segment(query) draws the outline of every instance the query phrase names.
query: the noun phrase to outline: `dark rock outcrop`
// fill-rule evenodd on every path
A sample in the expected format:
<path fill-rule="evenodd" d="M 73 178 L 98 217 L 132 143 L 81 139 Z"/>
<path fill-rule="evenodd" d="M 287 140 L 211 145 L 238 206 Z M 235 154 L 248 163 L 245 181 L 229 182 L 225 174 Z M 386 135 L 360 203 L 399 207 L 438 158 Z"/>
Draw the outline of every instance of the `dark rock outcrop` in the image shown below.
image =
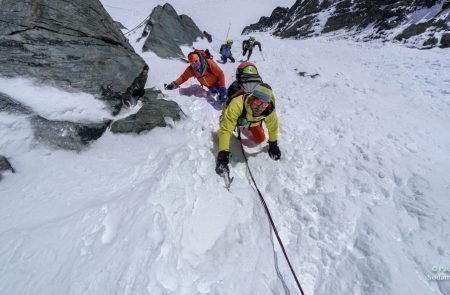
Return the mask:
<path fill-rule="evenodd" d="M 206 38 L 209 43 L 212 43 L 213 39 L 212 41 L 212 35 L 205 31 L 203 31 L 203 37 Z"/>
<path fill-rule="evenodd" d="M 1 182 L 3 175 L 2 177 L 2 172 L 7 171 L 12 171 L 10 172 L 15 173 L 15 171 L 11 164 L 10 163 L 7 158 L 1 155 L 0 156 L 0 180 Z"/>
<path fill-rule="evenodd" d="M 123 119 L 114 122 L 111 127 L 111 132 L 116 133 L 138 133 L 151 130 L 156 127 L 164 127 L 167 125 L 165 120 L 166 116 L 175 120 L 180 120 L 182 112 L 177 103 L 160 99 L 162 96 L 162 92 L 151 89 L 147 89 L 145 95 L 141 98 L 143 105 L 141 109 L 135 114 Z"/>
<path fill-rule="evenodd" d="M 92 141 L 97 139 L 104 133 L 110 122 L 98 123 L 77 123 L 65 121 L 51 121 L 39 116 L 32 116 L 30 119 L 34 133 L 34 138 L 41 142 L 57 148 L 79 151 Z"/>
<path fill-rule="evenodd" d="M 344 30 L 357 39 L 366 41 L 371 39 L 394 40 L 401 41 L 417 47 L 424 47 L 429 48 L 437 45 L 433 38 L 438 38 L 445 32 L 449 32 L 450 12 L 450 7 L 445 7 L 443 0 L 408 0 L 404 1 L 392 0 L 375 0 L 371 1 L 363 0 L 297 0 L 290 9 L 277 7 L 270 17 L 262 17 L 258 23 L 250 25 L 244 28 L 243 35 L 255 31 L 272 31 L 274 35 L 284 38 L 305 38 L 340 30 Z M 429 9 L 428 13 L 416 13 L 421 9 Z M 402 33 L 394 35 L 398 28 L 403 28 Z"/>
<path fill-rule="evenodd" d="M 430 38 L 426 40 L 423 44 L 424 47 L 430 46 L 428 47 L 433 47 L 437 44 L 439 40 L 438 39 L 434 37 L 430 37 Z"/>
<path fill-rule="evenodd" d="M 6 112 L 10 114 L 23 114 L 28 115 L 32 114 L 32 111 L 28 108 L 24 106 L 10 97 L 0 92 L 0 112 Z"/>
<path fill-rule="evenodd" d="M 272 13 L 270 17 L 264 17 L 266 16 L 261 17 L 259 21 L 257 23 L 247 26 L 244 30 L 244 32 L 259 31 L 266 31 L 271 30 L 274 26 L 278 24 L 280 20 L 281 19 L 288 13 L 289 9 L 281 7 L 277 7 Z"/>
<path fill-rule="evenodd" d="M 183 56 L 183 54 L 179 46 L 182 45 L 187 45 L 192 46 L 193 42 L 199 37 L 203 37 L 203 34 L 191 18 L 185 15 L 178 15 L 173 7 L 169 4 L 162 6 L 159 5 L 153 9 L 143 33 L 149 32 L 143 47 L 143 51 L 152 51 L 160 57 L 167 58 Z"/>
<path fill-rule="evenodd" d="M 431 20 L 429 21 L 411 25 L 404 29 L 400 34 L 395 37 L 396 40 L 400 41 L 404 39 L 408 39 L 415 36 L 425 33 L 428 29 L 432 31 L 430 33 L 437 30 L 441 30 L 444 31 L 450 29 L 450 28 L 446 23 L 445 21 L 441 20 L 437 21 L 435 20 Z"/>
<path fill-rule="evenodd" d="M 8 171 L 8 170 L 14 173 L 16 172 L 10 163 L 7 158 L 1 155 L 0 156 L 0 173 L 4 171 Z"/>
<path fill-rule="evenodd" d="M 450 33 L 446 33 L 442 35 L 440 42 L 440 47 L 443 48 L 450 48 Z"/>
<path fill-rule="evenodd" d="M 143 59 L 136 54 L 116 24 L 108 14 L 98 0 L 61 1 L 43 0 L 2 0 L 0 4 L 0 75 L 11 77 L 16 76 L 31 77 L 49 84 L 69 90 L 74 89 L 93 94 L 101 97 L 105 95 L 101 90 L 110 88 L 113 92 L 124 94 L 145 66 Z M 114 98 L 106 98 L 111 104 L 116 105 L 120 103 L 120 99 Z"/>

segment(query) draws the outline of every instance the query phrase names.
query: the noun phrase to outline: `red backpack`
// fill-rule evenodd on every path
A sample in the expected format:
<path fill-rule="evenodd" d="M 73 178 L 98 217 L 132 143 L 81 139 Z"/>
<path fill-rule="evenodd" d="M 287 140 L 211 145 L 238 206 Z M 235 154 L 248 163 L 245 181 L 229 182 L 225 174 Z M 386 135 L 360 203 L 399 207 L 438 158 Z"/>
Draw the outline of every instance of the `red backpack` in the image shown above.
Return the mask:
<path fill-rule="evenodd" d="M 198 54 L 202 56 L 203 58 L 208 59 L 213 59 L 213 56 L 210 54 L 209 49 L 203 50 L 199 49 L 195 49 L 195 47 L 193 52 Z"/>

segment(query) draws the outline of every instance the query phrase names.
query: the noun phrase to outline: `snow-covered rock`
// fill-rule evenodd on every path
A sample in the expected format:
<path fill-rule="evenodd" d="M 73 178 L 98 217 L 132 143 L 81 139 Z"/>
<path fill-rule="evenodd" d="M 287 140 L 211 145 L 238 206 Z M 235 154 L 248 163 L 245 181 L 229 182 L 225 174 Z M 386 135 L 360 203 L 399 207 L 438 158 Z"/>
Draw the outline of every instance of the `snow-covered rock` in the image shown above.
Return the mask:
<path fill-rule="evenodd" d="M 153 9 L 146 24 L 146 27 L 143 32 L 143 37 L 147 36 L 146 40 L 143 47 L 143 51 L 152 51 L 160 57 L 166 58 L 183 56 L 183 53 L 180 48 L 181 45 L 187 45 L 192 46 L 196 39 L 204 35 L 190 17 L 186 15 L 178 15 L 174 8 L 170 4 L 166 3 L 163 6 L 159 5 Z"/>

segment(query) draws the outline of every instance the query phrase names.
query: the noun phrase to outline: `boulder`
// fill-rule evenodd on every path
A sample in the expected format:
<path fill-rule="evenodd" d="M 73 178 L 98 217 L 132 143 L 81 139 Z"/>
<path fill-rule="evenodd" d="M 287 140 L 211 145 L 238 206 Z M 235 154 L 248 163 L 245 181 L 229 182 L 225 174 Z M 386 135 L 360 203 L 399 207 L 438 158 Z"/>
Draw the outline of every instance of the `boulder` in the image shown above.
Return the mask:
<path fill-rule="evenodd" d="M 103 89 L 108 89 L 115 93 L 125 94 L 126 90 L 132 85 L 134 79 L 141 73 L 145 63 L 141 57 L 136 54 L 120 30 L 118 24 L 114 22 L 105 10 L 99 0 L 58 1 L 50 0 L 1 0 L 0 5 L 0 75 L 9 77 L 16 76 L 32 77 L 37 80 L 65 89 L 69 91 L 73 89 L 93 94 L 108 101 L 113 105 L 118 105 L 122 100 L 117 97 L 107 97 Z"/>
<path fill-rule="evenodd" d="M 99 123 L 77 123 L 65 121 L 51 121 L 37 115 L 30 117 L 35 139 L 40 142 L 56 148 L 79 151 L 81 150 L 92 141 L 97 139 L 105 132 L 106 128 L 110 125 L 110 121 Z"/>
<path fill-rule="evenodd" d="M 192 46 L 196 39 L 203 36 L 203 34 L 191 18 L 185 15 L 178 15 L 173 7 L 169 3 L 162 6 L 159 5 L 153 9 L 150 16 L 143 34 L 149 34 L 143 46 L 143 51 L 152 51 L 161 58 L 175 58 L 183 55 L 183 54 L 179 46 L 184 45 Z"/>
<path fill-rule="evenodd" d="M 416 36 L 425 32 L 428 28 L 432 26 L 432 22 L 424 22 L 426 23 L 414 24 L 413 24 L 409 26 L 405 29 L 398 35 L 394 38 L 399 41 L 400 41 L 404 39 L 408 39 L 414 36 Z"/>
<path fill-rule="evenodd" d="M 441 38 L 440 43 L 440 47 L 443 48 L 449 48 L 450 46 L 450 33 L 444 33 Z"/>
<path fill-rule="evenodd" d="M 114 122 L 111 127 L 111 132 L 116 133 L 140 133 L 144 131 L 149 131 L 156 127 L 166 127 L 166 118 L 170 118 L 174 120 L 180 120 L 182 112 L 177 103 L 162 99 L 162 93 L 159 91 L 151 89 L 147 89 L 145 95 L 141 98 L 143 105 L 137 113 L 120 120 Z"/>
<path fill-rule="evenodd" d="M 438 42 L 439 40 L 435 37 L 433 36 L 429 38 L 423 43 L 424 48 L 425 47 L 431 47 L 435 46 Z"/>

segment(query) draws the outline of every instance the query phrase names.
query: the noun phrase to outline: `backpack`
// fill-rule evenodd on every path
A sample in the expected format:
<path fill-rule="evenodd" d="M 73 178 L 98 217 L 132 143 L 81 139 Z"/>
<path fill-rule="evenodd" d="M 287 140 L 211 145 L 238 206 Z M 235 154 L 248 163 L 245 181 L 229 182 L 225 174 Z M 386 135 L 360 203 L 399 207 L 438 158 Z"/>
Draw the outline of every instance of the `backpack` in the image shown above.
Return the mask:
<path fill-rule="evenodd" d="M 205 59 L 213 59 L 213 56 L 210 54 L 209 49 L 203 50 L 199 49 L 195 49 L 194 47 L 194 51 L 188 54 L 189 56 L 192 53 L 196 53 L 200 55 Z"/>
<path fill-rule="evenodd" d="M 232 56 L 231 49 L 231 47 L 229 45 L 225 44 L 223 44 L 220 49 L 220 53 L 223 57 L 227 57 L 227 58 L 231 56 Z"/>

